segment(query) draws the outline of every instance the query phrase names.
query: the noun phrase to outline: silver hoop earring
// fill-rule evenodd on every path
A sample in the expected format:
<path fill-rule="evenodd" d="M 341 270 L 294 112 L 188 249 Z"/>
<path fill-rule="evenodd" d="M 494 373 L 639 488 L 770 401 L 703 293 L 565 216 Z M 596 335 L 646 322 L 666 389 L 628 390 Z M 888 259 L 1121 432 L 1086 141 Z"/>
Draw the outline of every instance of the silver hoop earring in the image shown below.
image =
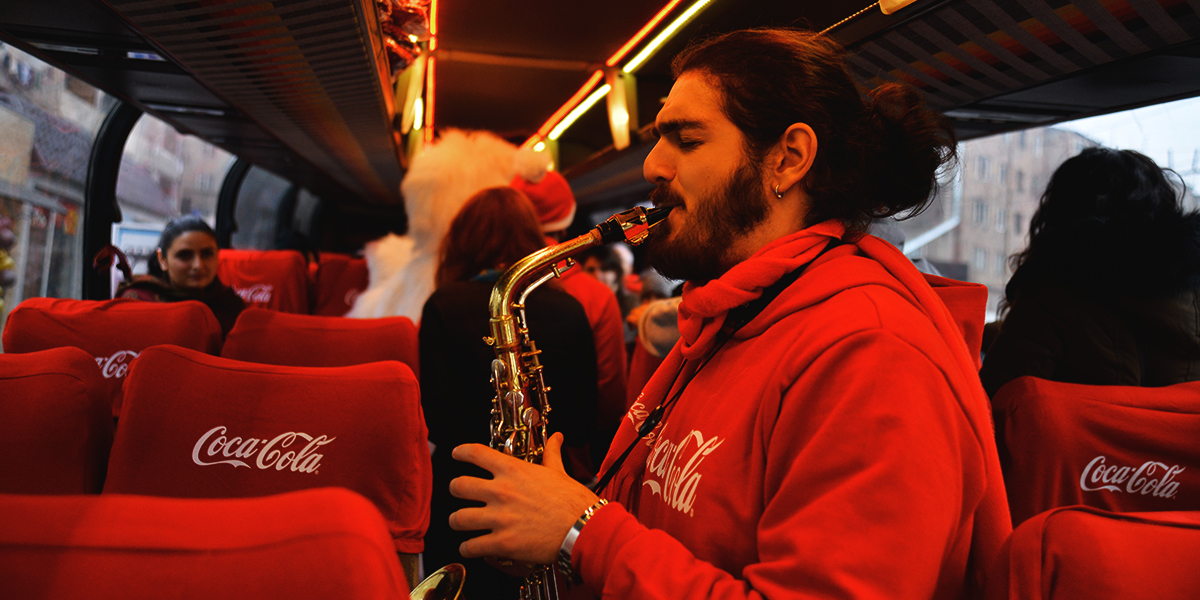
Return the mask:
<path fill-rule="evenodd" d="M 774 188 L 774 193 L 777 199 L 782 199 L 783 196 L 779 189 L 779 184 L 775 184 L 777 185 Z"/>

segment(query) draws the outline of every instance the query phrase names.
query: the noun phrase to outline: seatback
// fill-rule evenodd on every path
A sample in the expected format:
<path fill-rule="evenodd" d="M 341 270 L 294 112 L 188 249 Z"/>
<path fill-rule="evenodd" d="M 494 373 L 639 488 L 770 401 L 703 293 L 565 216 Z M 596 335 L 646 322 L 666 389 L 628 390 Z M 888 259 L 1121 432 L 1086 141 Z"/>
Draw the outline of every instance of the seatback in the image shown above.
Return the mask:
<path fill-rule="evenodd" d="M 228 336 L 222 349 L 222 356 L 243 361 L 279 365 L 321 367 L 347 366 L 387 360 L 398 360 L 409 366 L 415 373 L 419 372 L 417 329 L 407 317 L 389 317 L 373 319 L 351 319 L 343 317 L 290 314 L 261 309 L 246 309 L 240 316 Z"/>
<path fill-rule="evenodd" d="M 1200 394 L 1200 381 L 1159 388 L 1070 384 L 1023 376 L 1005 385 L 993 399 L 993 408 L 1011 460 L 1006 483 L 1015 524 L 1052 508 L 1081 504 L 1117 512 L 1200 510 Z"/>
<path fill-rule="evenodd" d="M 251 497 L 317 487 L 337 486 L 351 489 L 370 499 L 384 515 L 398 552 L 420 553 L 429 516 L 431 477 L 427 432 L 415 377 L 404 363 L 390 361 L 338 368 L 287 367 L 240 362 L 165 345 L 145 350 L 133 363 L 125 388 L 125 399 L 103 492 L 198 498 Z"/>
<path fill-rule="evenodd" d="M 99 494 L 114 433 L 110 401 L 93 357 L 79 348 L 64 347 L 22 354 L 0 353 L 0 420 L 4 425 L 4 433 L 0 437 L 0 493 L 35 494 Z"/>
<path fill-rule="evenodd" d="M 1200 559 L 1200 512 L 1114 513 L 1086 507 L 1068 507 L 1045 511 L 1016 528 L 991 571 L 986 596 L 987 600 L 1123 600 L 1131 598 L 1154 598 L 1158 600 L 1190 600 L 1196 598 L 1200 585 L 1200 572 L 1194 567 Z"/>
<path fill-rule="evenodd" d="M 290 600 L 339 598 L 391 600 L 408 599 L 407 587 L 382 518 L 369 501 L 345 489 L 325 488 L 252 499 L 202 500 L 120 495 L 82 496 L 28 496 L 0 495 L 0 513 L 5 517 L 0 529 L 0 598 L 124 600 L 243 598 Z"/>
<path fill-rule="evenodd" d="M 322 253 L 315 272 L 314 294 L 311 315 L 343 316 L 351 309 L 358 294 L 367 289 L 369 282 L 369 275 L 365 259 L 352 257 L 347 255 L 331 253 Z"/>
<path fill-rule="evenodd" d="M 252 250 L 222 249 L 219 254 L 218 276 L 221 281 L 232 288 L 246 303 L 248 307 L 258 307 L 286 312 L 307 314 L 309 310 L 308 271 L 304 257 L 296 250 Z"/>
<path fill-rule="evenodd" d="M 47 298 L 31 298 L 24 301 L 10 313 L 3 334 L 4 352 L 23 353 L 67 346 L 81 348 L 92 356 L 105 382 L 104 387 L 112 405 L 112 415 L 119 414 L 121 385 L 131 362 L 144 349 L 154 345 L 169 344 L 212 354 L 219 353 L 221 342 L 221 327 L 210 309 L 199 301 L 162 303 L 123 299 L 99 301 Z"/>

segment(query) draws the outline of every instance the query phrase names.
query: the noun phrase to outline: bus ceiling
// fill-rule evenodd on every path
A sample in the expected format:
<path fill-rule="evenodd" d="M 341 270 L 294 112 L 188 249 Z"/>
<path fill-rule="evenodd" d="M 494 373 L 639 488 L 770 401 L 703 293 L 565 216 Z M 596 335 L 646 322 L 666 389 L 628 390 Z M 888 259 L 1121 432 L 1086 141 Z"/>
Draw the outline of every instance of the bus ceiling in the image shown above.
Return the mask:
<path fill-rule="evenodd" d="M 6 3 L 0 18 L 0 38 L 174 125 L 339 204 L 397 205 L 405 161 L 438 131 L 451 127 L 491 130 L 516 143 L 548 149 L 575 186 L 582 205 L 598 204 L 640 185 L 640 158 L 652 143 L 645 130 L 670 88 L 669 59 L 695 37 L 755 26 L 800 26 L 826 31 L 850 49 L 852 74 L 867 86 L 898 80 L 914 85 L 953 121 L 962 140 L 1200 95 L 1200 4 L 1193 0 L 920 0 L 886 14 L 862 1 L 780 2 L 773 0 L 610 0 L 603 2 L 434 0 L 430 35 L 416 41 L 422 53 L 405 72 L 391 73 L 374 0 L 197 2 L 181 0 L 42 0 Z"/>

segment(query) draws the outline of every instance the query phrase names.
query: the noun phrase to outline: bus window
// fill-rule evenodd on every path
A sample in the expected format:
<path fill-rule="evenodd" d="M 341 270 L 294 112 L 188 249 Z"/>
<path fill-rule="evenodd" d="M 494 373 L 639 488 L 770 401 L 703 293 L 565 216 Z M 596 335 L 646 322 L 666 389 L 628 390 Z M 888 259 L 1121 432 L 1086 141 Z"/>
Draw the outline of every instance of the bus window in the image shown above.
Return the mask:
<path fill-rule="evenodd" d="M 1086 148 L 1099 145 L 1142 152 L 1162 166 L 1174 169 L 1186 183 L 1182 198 L 1185 210 L 1200 208 L 1195 191 L 1200 183 L 1200 116 L 1200 99 L 1189 99 L 1040 128 L 970 140 L 959 145 L 959 170 L 945 175 L 938 195 L 925 213 L 899 223 L 907 238 L 904 250 L 909 257 L 929 260 L 944 276 L 984 284 L 989 289 L 988 320 L 994 320 L 1012 270 L 1009 259 L 1026 247 L 1029 224 L 1052 173 L 1066 160 Z"/>
<path fill-rule="evenodd" d="M 163 227 L 169 220 L 185 214 L 197 214 L 214 226 L 217 198 L 222 181 L 233 160 L 232 155 L 196 137 L 182 134 L 166 123 L 150 115 L 143 115 L 131 132 L 124 148 L 117 183 L 117 198 L 123 220 L 113 226 L 113 243 L 126 253 L 135 274 L 145 273 Z"/>
<path fill-rule="evenodd" d="M 0 251 L 0 328 L 10 310 L 27 297 L 81 297 L 83 263 L 81 226 L 87 168 L 93 139 L 114 99 L 73 77 L 9 45 L 0 43 L 0 227 L 16 234 L 11 247 Z"/>
<path fill-rule="evenodd" d="M 235 220 L 237 227 L 231 238 L 231 244 L 233 248 L 266 250 L 275 248 L 277 221 L 277 214 L 285 198 L 292 190 L 293 186 L 289 181 L 254 165 L 247 173 L 238 191 L 235 208 Z"/>

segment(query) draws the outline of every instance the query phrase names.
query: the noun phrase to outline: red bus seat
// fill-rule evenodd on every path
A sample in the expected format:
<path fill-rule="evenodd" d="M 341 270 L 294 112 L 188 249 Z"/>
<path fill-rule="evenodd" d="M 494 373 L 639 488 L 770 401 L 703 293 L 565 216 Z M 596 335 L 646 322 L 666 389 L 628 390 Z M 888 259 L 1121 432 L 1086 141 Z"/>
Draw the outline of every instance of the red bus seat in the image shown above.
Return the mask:
<path fill-rule="evenodd" d="M 132 360 L 144 349 L 156 345 L 169 344 L 213 354 L 219 353 L 221 345 L 221 327 L 210 309 L 198 301 L 167 303 L 146 302 L 129 299 L 98 301 L 46 298 L 31 298 L 24 301 L 10 313 L 3 334 L 4 351 L 10 353 L 24 353 L 66 346 L 81 348 L 92 356 L 103 378 L 107 396 L 112 404 L 112 416 L 119 414 L 121 384 Z"/>
<path fill-rule="evenodd" d="M 81 496 L 34 496 L 0 495 L 0 598 L 60 600 L 83 598 L 98 600 L 207 600 L 226 597 L 289 600 L 338 598 L 384 600 L 408 599 L 408 588 L 380 513 L 364 498 L 345 489 L 324 488 L 251 499 L 221 500 L 174 499 L 123 495 Z"/>
<path fill-rule="evenodd" d="M 389 317 L 374 319 L 354 319 L 332 316 L 302 315 L 276 312 L 263 309 L 246 309 L 239 317 L 224 344 L 221 356 L 242 361 L 288 366 L 331 367 L 347 366 L 387 360 L 399 360 L 418 373 L 418 342 L 416 326 L 406 317 Z"/>
<path fill-rule="evenodd" d="M 302 254 L 294 250 L 252 250 L 222 249 L 219 254 L 218 276 L 222 282 L 231 287 L 246 303 L 248 307 L 257 307 L 286 312 L 307 314 L 309 310 L 308 267 Z"/>
<path fill-rule="evenodd" d="M 1200 510 L 1200 418 L 1200 381 L 1158 388 L 1084 385 L 1054 382 L 1026 376 L 1005 384 L 993 400 L 993 409 L 1007 448 L 1007 486 L 1014 525 L 1054 507 L 1085 505 L 1116 512 L 1181 511 Z"/>
<path fill-rule="evenodd" d="M 348 255 L 329 253 L 322 253 L 315 272 L 314 295 L 312 315 L 343 316 L 351 309 L 358 294 L 367 289 L 369 282 L 369 275 L 365 259 L 352 257 Z"/>
<path fill-rule="evenodd" d="M 111 403 L 93 357 L 79 348 L 64 347 L 24 354 L 0 353 L 0 422 L 4 422 L 4 434 L 0 436 L 0 493 L 35 494 L 97 494 L 101 491 L 109 452 L 113 438 Z"/>
<path fill-rule="evenodd" d="M 1088 507 L 1078 506 L 1054 509 L 1031 518 L 1016 528 L 988 576 L 987 600 L 1123 600 L 1131 598 L 1154 598 L 1158 600 L 1193 600 L 1200 589 L 1200 572 L 1194 568 L 1200 560 L 1200 512 L 1112 513 Z"/>
<path fill-rule="evenodd" d="M 146 349 L 133 364 L 125 388 L 125 399 L 111 455 L 104 492 L 199 498 L 251 497 L 317 487 L 339 486 L 354 490 L 373 502 L 385 517 L 397 551 L 413 554 L 421 552 L 428 521 L 432 481 L 427 435 L 417 381 L 408 367 L 396 360 L 338 368 L 288 367 L 241 362 L 168 346 Z"/>

